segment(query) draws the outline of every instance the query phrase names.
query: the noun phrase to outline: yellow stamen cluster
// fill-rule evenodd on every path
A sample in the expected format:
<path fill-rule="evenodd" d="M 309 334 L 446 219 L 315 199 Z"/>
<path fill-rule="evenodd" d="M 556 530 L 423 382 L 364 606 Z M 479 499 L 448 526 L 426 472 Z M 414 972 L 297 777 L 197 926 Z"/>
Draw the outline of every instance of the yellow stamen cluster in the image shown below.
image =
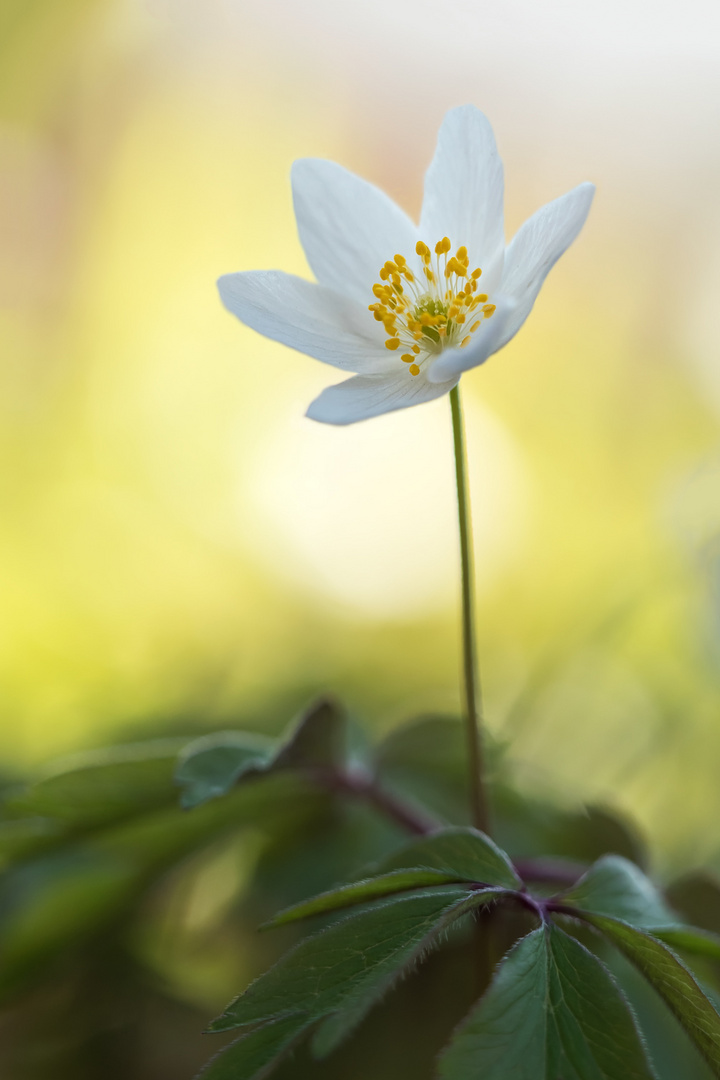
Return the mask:
<path fill-rule="evenodd" d="M 463 245 L 448 259 L 452 246 L 447 236 L 435 244 L 434 253 L 422 240 L 416 244 L 416 253 L 420 258 L 420 276 L 413 273 L 404 256 L 397 254 L 379 270 L 380 281 L 371 288 L 377 302 L 369 305 L 375 319 L 382 323 L 387 334 L 386 348 L 392 351 L 404 348 L 399 358 L 407 364 L 410 375 L 418 376 L 422 362 L 448 347 L 465 347 L 484 318 L 492 317 L 496 306 L 488 302 L 488 296 L 477 291 L 482 270 L 478 267 L 470 273 L 468 251 Z"/>

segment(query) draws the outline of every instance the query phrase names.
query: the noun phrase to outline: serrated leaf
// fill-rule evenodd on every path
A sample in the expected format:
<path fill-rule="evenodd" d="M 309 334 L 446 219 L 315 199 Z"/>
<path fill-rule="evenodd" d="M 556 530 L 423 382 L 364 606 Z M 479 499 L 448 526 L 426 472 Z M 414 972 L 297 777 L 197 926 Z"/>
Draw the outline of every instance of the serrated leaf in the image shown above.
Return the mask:
<path fill-rule="evenodd" d="M 654 936 L 617 919 L 606 916 L 585 913 L 582 918 L 602 932 L 639 970 L 660 995 L 674 1014 L 713 1070 L 716 1076 L 720 1076 L 720 1015 L 691 973 L 668 946 Z"/>
<path fill-rule="evenodd" d="M 712 1080 L 713 1074 L 709 1067 L 674 1016 L 670 1014 L 665 1003 L 637 969 L 617 949 L 608 950 L 607 963 L 627 997 L 647 1046 L 648 1053 L 660 1080 Z"/>
<path fill-rule="evenodd" d="M 302 941 L 228 1006 L 224 1013 L 210 1027 L 215 1032 L 257 1023 L 297 1011 L 306 1011 L 311 1019 L 320 1019 L 354 1002 L 362 1002 L 365 1009 L 390 986 L 399 972 L 419 957 L 452 921 L 486 901 L 482 893 L 447 887 L 394 898 L 368 911 L 353 915 Z"/>
<path fill-rule="evenodd" d="M 229 792 L 240 778 L 247 773 L 264 771 L 272 757 L 274 746 L 272 741 L 261 736 L 239 731 L 227 731 L 204 736 L 192 742 L 185 750 L 179 759 L 175 773 L 176 783 L 182 788 L 181 805 L 186 809 L 191 809 Z"/>
<path fill-rule="evenodd" d="M 550 922 L 521 940 L 504 960 L 487 992 L 462 1026 L 440 1060 L 439 1074 L 442 1080 L 467 1080 L 472 1076 L 486 1080 L 612 1080 L 651 1080 L 654 1074 L 648 1062 L 629 1006 L 606 968 L 589 951 Z"/>
<path fill-rule="evenodd" d="M 516 873 L 508 856 L 486 835 L 470 827 L 455 826 L 446 828 L 408 843 L 382 860 L 377 867 L 378 873 L 404 868 L 430 868 L 454 875 L 456 880 L 463 880 L 514 889 L 521 887 L 522 883 Z"/>
<path fill-rule="evenodd" d="M 598 860 L 570 891 L 563 895 L 563 903 L 590 912 L 618 918 L 632 925 L 648 929 L 679 925 L 680 921 L 668 906 L 654 885 L 635 864 L 619 856 L 609 855 Z"/>
<path fill-rule="evenodd" d="M 316 915 L 365 903 L 394 894 L 420 888 L 457 882 L 457 876 L 437 870 L 425 869 L 412 869 L 391 872 L 387 874 L 342 886 L 295 905 L 280 912 L 263 925 L 263 929 L 277 927 Z"/>
<path fill-rule="evenodd" d="M 309 707 L 292 728 L 289 734 L 282 741 L 271 763 L 271 769 L 298 768 L 315 768 L 331 770 L 344 764 L 346 753 L 346 724 L 344 712 L 337 703 L 329 699 L 322 699 Z"/>
<path fill-rule="evenodd" d="M 323 1020 L 315 1033 L 311 1045 L 315 1058 L 324 1058 L 335 1050 L 355 1029 L 362 1021 L 378 998 L 392 984 L 393 978 L 384 982 L 366 985 L 358 984 L 345 999 L 341 1008 Z M 435 925 L 431 935 L 418 945 L 404 966 L 414 963 L 432 946 L 451 924 L 463 915 L 493 902 L 502 894 L 502 890 L 492 888 L 473 892 L 444 915 Z"/>
<path fill-rule="evenodd" d="M 196 1080 L 263 1080 L 283 1055 L 297 1043 L 310 1023 L 305 1014 L 294 1014 L 287 1017 L 272 1021 L 244 1035 L 214 1057 L 197 1076 Z"/>

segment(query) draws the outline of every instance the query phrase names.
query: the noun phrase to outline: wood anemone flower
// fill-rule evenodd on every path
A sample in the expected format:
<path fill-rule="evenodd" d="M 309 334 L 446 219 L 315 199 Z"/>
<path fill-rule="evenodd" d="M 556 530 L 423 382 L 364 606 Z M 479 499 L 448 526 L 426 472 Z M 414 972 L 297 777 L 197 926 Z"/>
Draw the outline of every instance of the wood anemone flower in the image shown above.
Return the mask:
<path fill-rule="evenodd" d="M 326 389 L 311 403 L 306 415 L 324 423 L 343 425 L 435 399 L 452 390 L 464 372 L 483 363 L 515 335 L 528 316 L 548 272 L 577 236 L 587 217 L 595 186 L 585 182 L 541 208 L 526 221 L 506 248 L 504 237 L 503 206 L 503 168 L 488 119 L 472 105 L 449 110 L 441 125 L 435 155 L 426 175 L 422 211 L 418 227 L 384 192 L 332 162 L 306 158 L 293 163 L 292 188 L 299 236 L 316 283 L 274 269 L 223 275 L 218 283 L 223 304 L 244 323 L 265 336 L 355 375 Z"/>

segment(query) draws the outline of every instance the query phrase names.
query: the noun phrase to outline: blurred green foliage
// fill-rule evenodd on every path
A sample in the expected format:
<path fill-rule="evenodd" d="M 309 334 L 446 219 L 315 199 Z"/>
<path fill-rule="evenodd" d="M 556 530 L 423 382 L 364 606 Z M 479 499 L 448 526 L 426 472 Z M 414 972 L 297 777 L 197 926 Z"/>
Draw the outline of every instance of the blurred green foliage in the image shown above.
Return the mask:
<path fill-rule="evenodd" d="M 144 1080 L 189 1080 L 226 1037 L 200 1035 L 226 1002 L 303 935 L 292 925 L 258 934 L 257 927 L 280 910 L 363 873 L 370 863 L 392 869 L 409 863 L 394 853 L 412 833 L 362 784 L 340 789 L 322 782 L 339 749 L 334 738 L 308 738 L 303 717 L 269 753 L 281 766 L 242 774 L 190 810 L 181 809 L 180 796 L 196 761 L 199 777 L 206 776 L 208 743 L 225 744 L 231 768 L 235 749 L 248 735 L 150 739 L 69 758 L 29 782 L 5 788 L 0 834 L 0 993 L 3 1003 L 2 1074 L 20 1080 L 135 1076 Z M 301 1046 L 277 1072 L 283 1078 L 377 1075 L 380 1080 L 431 1077 L 434 1058 L 477 994 L 473 959 L 460 926 L 445 945 L 384 998 L 346 1043 L 323 1063 L 312 1062 Z M 643 863 L 648 859 L 635 832 L 607 808 L 577 812 L 522 797 L 516 790 L 502 746 L 491 745 L 495 831 L 517 863 L 540 856 L 567 873 L 609 851 Z M 408 722 L 374 745 L 358 751 L 359 737 L 353 737 L 352 766 L 359 779 L 374 777 L 386 797 L 450 823 L 466 822 L 464 749 L 460 722 L 428 715 Z M 660 1080 L 678 1080 L 671 1063 L 683 1059 L 683 1080 L 704 1080 L 707 1072 L 687 1040 L 619 962 L 614 963 L 634 1002 L 637 998 Z M 711 929 L 717 926 L 720 885 L 707 875 L 698 880 L 683 878 L 668 891 L 675 908 Z M 496 962 L 532 919 L 526 912 L 498 911 L 493 918 L 493 958 Z M 705 980 L 716 985 L 720 966 L 711 960 L 700 962 Z M 337 708 L 322 702 L 305 715 L 323 717 Z M 594 892 L 615 888 L 600 878 Z"/>

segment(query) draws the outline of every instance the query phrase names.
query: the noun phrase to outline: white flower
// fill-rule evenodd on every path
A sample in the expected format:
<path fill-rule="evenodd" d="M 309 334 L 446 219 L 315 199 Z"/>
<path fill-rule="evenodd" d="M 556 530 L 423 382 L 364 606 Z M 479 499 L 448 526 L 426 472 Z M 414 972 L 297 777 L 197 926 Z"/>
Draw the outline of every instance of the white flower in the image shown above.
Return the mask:
<path fill-rule="evenodd" d="M 505 248 L 503 218 L 503 170 L 488 119 L 471 105 L 450 110 L 441 125 L 436 152 L 425 178 L 424 202 L 418 227 L 380 190 L 334 163 L 314 158 L 295 161 L 291 178 L 299 236 L 317 284 L 276 270 L 226 274 L 218 282 L 222 303 L 243 322 L 266 336 L 356 376 L 324 390 L 308 409 L 307 416 L 325 423 L 346 424 L 431 400 L 451 391 L 463 372 L 479 365 L 508 342 L 522 326 L 550 269 L 579 233 L 590 208 L 595 186 L 586 182 L 538 210 Z"/>

